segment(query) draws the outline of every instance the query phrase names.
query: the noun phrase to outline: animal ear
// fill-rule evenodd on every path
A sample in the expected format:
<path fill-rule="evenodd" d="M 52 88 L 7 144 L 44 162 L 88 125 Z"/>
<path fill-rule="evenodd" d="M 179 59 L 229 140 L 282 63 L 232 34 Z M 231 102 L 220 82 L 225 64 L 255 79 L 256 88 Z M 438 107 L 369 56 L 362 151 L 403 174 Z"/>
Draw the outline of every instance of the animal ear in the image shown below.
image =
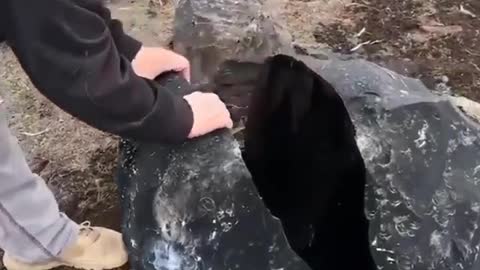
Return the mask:
<path fill-rule="evenodd" d="M 266 59 L 265 63 L 260 70 L 257 77 L 254 82 L 256 86 L 252 96 L 252 101 L 250 105 L 250 116 L 255 118 L 258 125 L 267 118 L 279 112 L 286 113 L 284 116 L 285 126 L 290 132 L 295 132 L 299 129 L 299 124 L 311 108 L 312 91 L 314 90 L 313 75 L 303 63 L 296 60 L 292 57 L 284 55 L 277 55 Z"/>

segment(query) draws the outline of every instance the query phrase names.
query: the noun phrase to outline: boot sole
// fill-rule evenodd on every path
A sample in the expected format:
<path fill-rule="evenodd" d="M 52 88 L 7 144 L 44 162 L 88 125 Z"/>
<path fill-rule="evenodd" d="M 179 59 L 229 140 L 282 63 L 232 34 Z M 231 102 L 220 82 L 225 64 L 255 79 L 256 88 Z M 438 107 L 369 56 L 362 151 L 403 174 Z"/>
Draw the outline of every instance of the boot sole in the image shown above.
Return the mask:
<path fill-rule="evenodd" d="M 54 262 L 46 264 L 39 266 L 23 264 L 25 265 L 18 265 L 18 267 L 8 267 L 8 261 L 6 264 L 4 260 L 4 267 L 8 270 L 49 270 L 58 267 L 63 266 L 70 267 L 81 270 L 105 270 L 117 268 L 121 267 L 126 264 L 124 263 L 122 264 L 109 267 L 99 266 L 82 266 L 64 263 L 58 262 Z"/>

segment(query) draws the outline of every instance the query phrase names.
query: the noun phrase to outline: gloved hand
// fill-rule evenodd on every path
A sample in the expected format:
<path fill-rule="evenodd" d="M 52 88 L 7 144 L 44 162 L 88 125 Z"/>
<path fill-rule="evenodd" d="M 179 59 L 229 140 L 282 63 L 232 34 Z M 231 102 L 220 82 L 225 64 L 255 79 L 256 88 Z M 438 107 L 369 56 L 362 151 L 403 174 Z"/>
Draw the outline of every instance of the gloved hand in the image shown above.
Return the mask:
<path fill-rule="evenodd" d="M 210 93 L 194 92 L 194 93 L 184 96 L 184 98 L 189 104 L 193 112 L 193 127 L 188 137 L 192 138 L 200 136 L 221 128 L 232 128 L 233 124 L 230 114 L 225 105 L 216 94 Z"/>
<path fill-rule="evenodd" d="M 180 72 L 185 79 L 190 82 L 190 63 L 185 57 L 165 48 L 157 47 L 146 47 L 142 46 L 132 62 L 132 67 L 137 75 L 152 80 L 161 74 L 170 71 Z"/>

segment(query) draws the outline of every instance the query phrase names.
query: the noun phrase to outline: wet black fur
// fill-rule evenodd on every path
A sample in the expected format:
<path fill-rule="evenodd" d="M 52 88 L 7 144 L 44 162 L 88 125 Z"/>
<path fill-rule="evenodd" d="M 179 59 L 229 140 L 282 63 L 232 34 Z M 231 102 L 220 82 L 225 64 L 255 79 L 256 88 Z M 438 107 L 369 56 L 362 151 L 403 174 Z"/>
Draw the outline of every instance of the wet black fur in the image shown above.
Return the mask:
<path fill-rule="evenodd" d="M 228 99 L 228 93 L 234 89 L 250 89 L 251 96 L 245 133 L 245 143 L 244 160 L 264 201 L 274 215 L 281 219 L 287 236 L 293 249 L 316 270 L 329 269 L 342 270 L 359 269 L 363 270 L 375 268 L 369 249 L 368 232 L 368 222 L 364 213 L 364 193 L 366 178 L 365 166 L 355 140 L 355 129 L 342 100 L 332 85 L 301 62 L 284 55 L 276 55 L 262 64 L 227 62 L 217 79 L 223 99 Z"/>

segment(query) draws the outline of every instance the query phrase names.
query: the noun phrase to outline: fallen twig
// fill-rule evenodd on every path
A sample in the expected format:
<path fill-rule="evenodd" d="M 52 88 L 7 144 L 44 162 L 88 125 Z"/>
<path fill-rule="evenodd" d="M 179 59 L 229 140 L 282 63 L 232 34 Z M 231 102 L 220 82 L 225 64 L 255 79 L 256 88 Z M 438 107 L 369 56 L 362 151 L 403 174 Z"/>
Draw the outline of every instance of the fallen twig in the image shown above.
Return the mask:
<path fill-rule="evenodd" d="M 366 27 L 364 27 L 354 36 L 358 38 L 359 37 L 364 33 L 365 33 L 366 29 Z"/>
<path fill-rule="evenodd" d="M 232 135 L 234 135 L 239 132 L 243 131 L 245 128 L 244 126 L 242 126 L 232 129 Z"/>
<path fill-rule="evenodd" d="M 475 70 L 476 68 L 479 72 L 480 71 L 480 67 L 476 64 L 472 62 L 471 61 L 471 65 L 475 67 Z"/>
<path fill-rule="evenodd" d="M 369 41 L 363 42 L 355 46 L 354 48 L 350 49 L 350 52 L 353 52 L 359 49 L 365 45 L 371 45 L 376 44 L 381 42 L 381 40 L 377 40 L 373 41 Z"/>
<path fill-rule="evenodd" d="M 464 8 L 463 5 L 460 5 L 459 9 L 459 13 L 460 12 L 467 15 L 473 17 L 471 18 L 476 18 L 477 16 L 472 12 Z"/>
<path fill-rule="evenodd" d="M 371 42 L 370 45 L 377 44 L 383 41 L 381 40 L 375 40 Z"/>
<path fill-rule="evenodd" d="M 24 132 L 20 133 L 26 136 L 32 136 L 30 137 L 37 136 L 41 135 L 49 131 L 49 128 L 48 128 L 44 130 L 39 132 L 34 133 Z"/>
<path fill-rule="evenodd" d="M 371 43 L 371 41 L 365 41 L 367 42 L 363 42 L 357 45 L 350 50 L 352 52 L 353 52 L 359 49 L 365 45 L 367 45 Z"/>
<path fill-rule="evenodd" d="M 476 56 L 480 56 L 480 54 L 478 53 L 471 52 L 470 50 L 466 49 L 465 50 L 466 52 L 471 55 Z"/>

